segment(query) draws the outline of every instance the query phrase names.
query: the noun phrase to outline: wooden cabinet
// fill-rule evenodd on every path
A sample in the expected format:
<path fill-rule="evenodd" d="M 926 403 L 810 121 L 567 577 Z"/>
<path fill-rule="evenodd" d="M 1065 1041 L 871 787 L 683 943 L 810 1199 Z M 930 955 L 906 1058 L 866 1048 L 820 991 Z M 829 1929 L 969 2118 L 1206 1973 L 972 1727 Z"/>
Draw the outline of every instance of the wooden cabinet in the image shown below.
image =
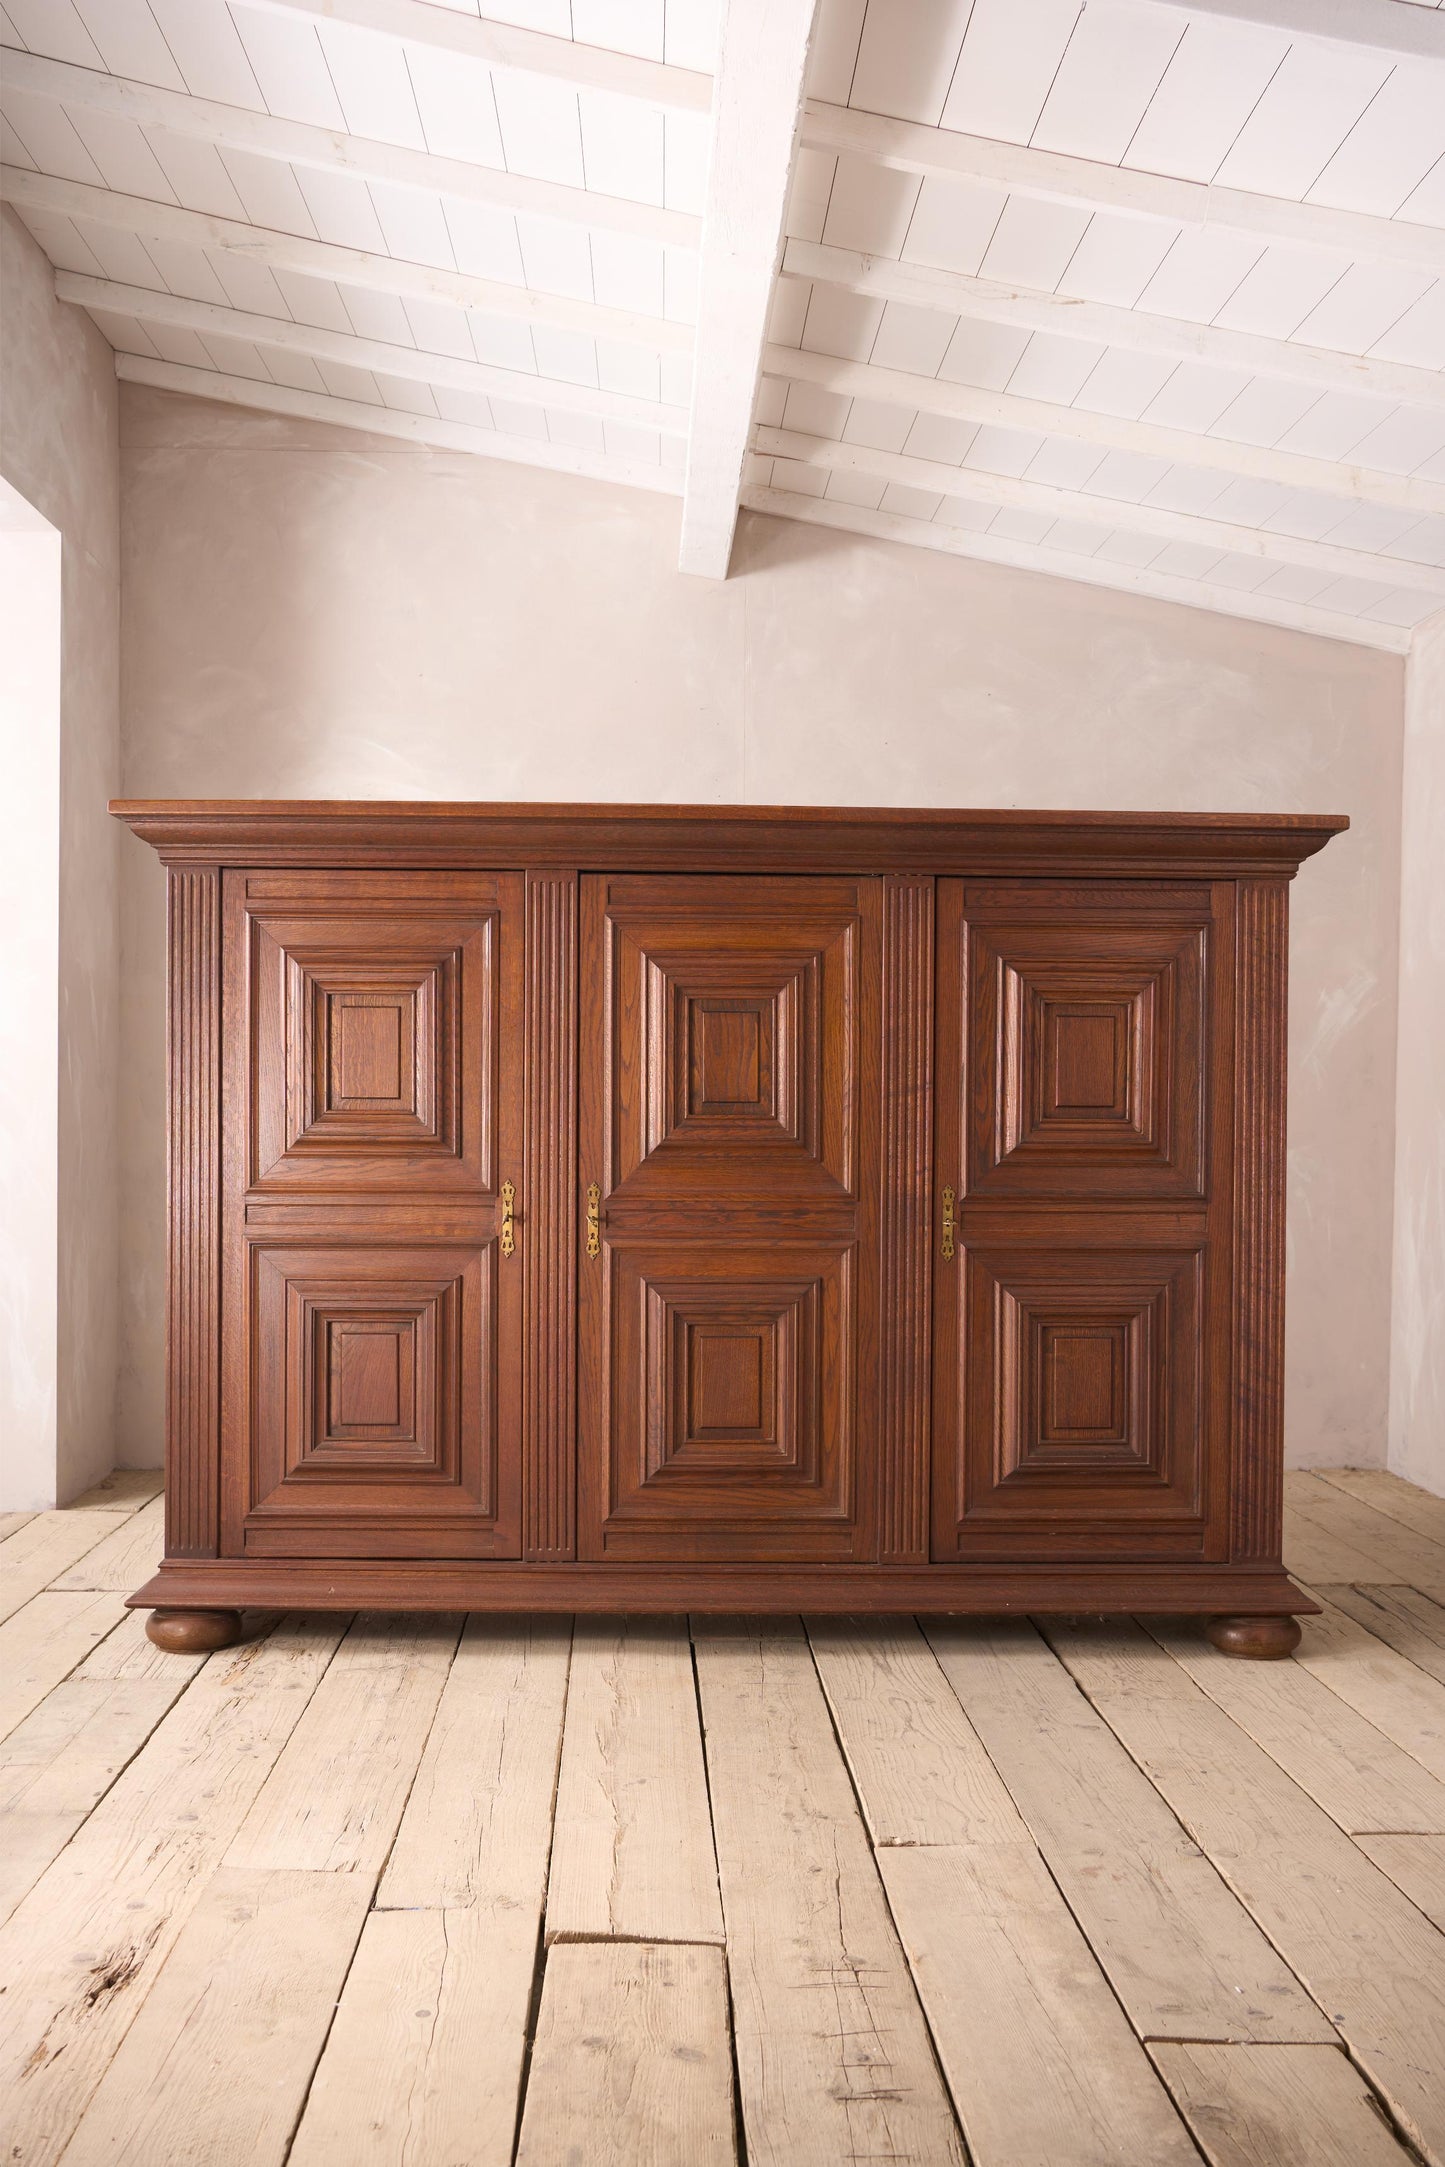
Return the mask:
<path fill-rule="evenodd" d="M 170 866 L 171 1206 L 167 1561 L 145 1591 L 162 1645 L 216 1637 L 237 1605 L 642 1609 L 1150 1609 L 1233 1615 L 1220 1644 L 1281 1653 L 1303 1601 L 1279 1565 L 1286 892 L 1296 865 L 1345 823 L 1336 819 L 612 808 L 178 803 L 116 806 Z"/>

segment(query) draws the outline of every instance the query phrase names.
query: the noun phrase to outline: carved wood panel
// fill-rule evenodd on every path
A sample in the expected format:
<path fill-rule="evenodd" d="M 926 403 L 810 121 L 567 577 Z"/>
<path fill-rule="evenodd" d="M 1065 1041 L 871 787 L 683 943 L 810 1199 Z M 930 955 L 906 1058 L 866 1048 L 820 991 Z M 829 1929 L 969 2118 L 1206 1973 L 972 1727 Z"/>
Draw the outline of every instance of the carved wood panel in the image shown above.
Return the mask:
<path fill-rule="evenodd" d="M 346 911 L 308 908 L 309 897 L 248 898 L 249 975 L 254 1060 L 248 1178 L 252 1190 L 414 1190 L 418 1184 L 475 1195 L 495 1190 L 497 1014 L 502 988 L 495 951 L 499 895 L 496 879 L 452 884 L 447 898 L 432 876 L 419 876 L 407 896 L 357 897 Z"/>
<path fill-rule="evenodd" d="M 1229 1197 L 1210 1147 L 1229 1085 L 1231 977 L 1214 959 L 1229 952 L 1231 895 L 1225 884 L 1026 886 L 1020 883 L 941 882 L 939 907 L 937 1184 L 956 1192 L 954 1257 L 935 1261 L 933 1544 L 936 1557 L 1221 1557 L 1228 1541 L 1222 1502 L 1226 1440 Z"/>
<path fill-rule="evenodd" d="M 1082 1536 L 1091 1546 L 1101 1528 L 1153 1547 L 1162 1539 L 1174 1556 L 1199 1553 L 1203 1534 L 1201 1422 L 1203 1254 L 1099 1249 L 1012 1253 L 970 1248 L 965 1259 L 965 1420 L 957 1475 L 960 1495 L 959 1549 L 984 1556 L 999 1544 L 1015 1550 L 1020 1539 L 1043 1554 L 1077 1554 Z"/>
<path fill-rule="evenodd" d="M 597 1253 L 580 1262 L 581 1555 L 856 1557 L 876 1544 L 878 1095 L 864 1081 L 878 1057 L 879 883 L 589 875 L 583 882 L 581 1182 L 598 1187 Z"/>
<path fill-rule="evenodd" d="M 229 1034 L 227 1079 L 225 1548 L 251 1556 L 517 1556 L 521 1542 L 521 1356 L 526 1209 L 523 1175 L 523 894 L 520 874 L 343 872 L 330 876 L 254 871 L 227 876 L 227 996 L 243 1026 Z M 503 1253 L 500 1190 L 505 1180 L 522 1202 Z"/>
<path fill-rule="evenodd" d="M 1032 899 L 983 892 L 969 904 L 969 1050 L 973 1087 L 968 1183 L 971 1193 L 1049 1196 L 1092 1193 L 1196 1196 L 1202 1194 L 1204 1134 L 1205 960 L 1209 906 L 1207 889 L 1195 890 L 1193 923 L 1141 923 L 1136 905 L 1095 902 L 1085 918 L 1039 919 Z"/>

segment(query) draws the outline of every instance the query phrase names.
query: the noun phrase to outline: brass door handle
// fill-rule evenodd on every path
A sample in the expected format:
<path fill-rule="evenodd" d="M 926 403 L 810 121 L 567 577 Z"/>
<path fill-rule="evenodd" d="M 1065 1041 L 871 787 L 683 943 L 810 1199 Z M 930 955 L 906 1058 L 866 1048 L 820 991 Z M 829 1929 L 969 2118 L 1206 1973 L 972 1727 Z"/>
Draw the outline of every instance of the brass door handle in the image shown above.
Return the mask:
<path fill-rule="evenodd" d="M 586 1194 L 586 1205 L 585 1224 L 586 1228 L 585 1253 L 590 1259 L 600 1255 L 600 1188 L 596 1183 L 589 1185 Z"/>
<path fill-rule="evenodd" d="M 502 1256 L 511 1256 L 515 1250 L 514 1213 L 515 1191 L 513 1183 L 508 1180 L 501 1185 L 500 1196 L 501 1209 L 499 1239 L 499 1246 Z"/>
<path fill-rule="evenodd" d="M 941 1254 L 944 1260 L 952 1260 L 955 1253 L 955 1191 L 950 1187 L 943 1187 L 942 1194 Z"/>

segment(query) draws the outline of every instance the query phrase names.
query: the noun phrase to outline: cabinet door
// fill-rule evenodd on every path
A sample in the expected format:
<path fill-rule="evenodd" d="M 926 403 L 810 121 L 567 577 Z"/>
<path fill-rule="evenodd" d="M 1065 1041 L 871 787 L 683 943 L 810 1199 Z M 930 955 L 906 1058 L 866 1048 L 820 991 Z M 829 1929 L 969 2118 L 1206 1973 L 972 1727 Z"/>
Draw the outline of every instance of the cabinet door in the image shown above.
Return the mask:
<path fill-rule="evenodd" d="M 938 1557 L 1180 1559 L 1225 1556 L 1228 1416 L 1227 1270 L 1231 1172 L 1227 1095 L 1232 1023 L 1229 1007 L 1232 888 L 1227 884 L 1038 885 L 951 881 L 939 883 L 937 1180 L 956 1194 L 954 1255 L 935 1260 L 934 1554 Z"/>
<path fill-rule="evenodd" d="M 873 1553 L 876 1383 L 879 882 L 835 880 L 592 876 L 582 882 L 580 1185 L 596 1189 L 597 1232 L 581 1261 L 579 1549 L 588 1558 L 849 1558 Z"/>
<path fill-rule="evenodd" d="M 519 1552 L 520 1276 L 527 1207 L 515 1194 L 512 1227 L 503 1228 L 503 1183 L 518 1186 L 521 1136 L 521 880 L 517 874 L 251 872 L 227 875 L 227 1004 L 232 1017 L 225 1091 L 224 1548 L 243 1555 L 508 1556 Z"/>

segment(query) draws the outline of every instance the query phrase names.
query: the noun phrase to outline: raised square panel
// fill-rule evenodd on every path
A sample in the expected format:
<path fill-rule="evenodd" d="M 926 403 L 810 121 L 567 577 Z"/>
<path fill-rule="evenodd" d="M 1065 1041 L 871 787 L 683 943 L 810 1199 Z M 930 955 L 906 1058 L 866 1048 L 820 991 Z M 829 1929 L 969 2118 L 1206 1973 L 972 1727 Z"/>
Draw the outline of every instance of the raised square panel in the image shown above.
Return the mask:
<path fill-rule="evenodd" d="M 314 1312 L 313 1407 L 310 1456 L 334 1446 L 352 1454 L 360 1447 L 382 1446 L 390 1456 L 400 1450 L 418 1458 L 428 1457 L 417 1423 L 419 1405 L 424 1417 L 429 1407 L 424 1392 L 419 1403 L 416 1389 L 419 1370 L 424 1378 L 434 1364 L 435 1304 L 402 1315 L 336 1316 L 321 1310 Z"/>
<path fill-rule="evenodd" d="M 288 953 L 287 1114 L 287 1153 L 372 1151 L 458 1155 L 460 1033 L 456 1014 L 461 966 L 459 949 L 443 956 L 389 967 L 338 969 Z"/>
<path fill-rule="evenodd" d="M 426 1190 L 494 1192 L 497 1142 L 500 974 L 505 875 L 478 879 L 447 908 L 446 876 L 372 876 L 364 893 L 329 898 L 300 875 L 245 875 L 244 946 L 250 1015 L 247 1185 L 261 1192 Z"/>
<path fill-rule="evenodd" d="M 293 1551 L 312 1543 L 320 1553 L 406 1554 L 408 1520 L 425 1519 L 434 1530 L 472 1520 L 477 1539 L 460 1548 L 488 1550 L 487 1524 L 497 1522 L 504 1485 L 498 1480 L 495 1372 L 489 1351 L 495 1327 L 495 1251 L 444 1243 L 387 1247 L 302 1247 L 261 1242 L 250 1250 L 248 1318 L 255 1378 L 251 1402 L 247 1551 Z M 439 1536 L 443 1555 L 459 1547 Z"/>
<path fill-rule="evenodd" d="M 774 1053 L 777 1034 L 777 1002 L 702 997 L 686 1002 L 688 1098 L 687 1118 L 721 1113 L 750 1114 L 777 1120 Z"/>
<path fill-rule="evenodd" d="M 1201 925 L 1162 927 L 1084 919 L 1074 925 L 984 921 L 969 928 L 970 1068 L 979 1086 L 971 1112 L 969 1188 L 973 1194 L 1195 1196 L 1203 1194 L 1204 1018 L 1207 932 Z"/>
<path fill-rule="evenodd" d="M 777 1247 L 685 1256 L 677 1245 L 664 1250 L 610 1247 L 612 1440 L 604 1545 L 625 1555 L 667 1555 L 673 1539 L 694 1547 L 752 1531 L 783 1545 L 768 1554 L 848 1554 L 851 1535 L 853 1252 Z"/>
<path fill-rule="evenodd" d="M 599 959 L 610 1009 L 612 1158 L 609 1195 L 658 1196 L 663 1189 L 713 1192 L 719 1197 L 763 1190 L 780 1198 L 850 1202 L 856 1181 L 858 1044 L 862 916 L 858 885 L 836 881 L 615 879 L 606 883 Z"/>
<path fill-rule="evenodd" d="M 1048 1554 L 1087 1554 L 1095 1541 L 1149 1527 L 1175 1541 L 1180 1555 L 1198 1554 L 1203 1536 L 1202 1445 L 1205 1414 L 1198 1357 L 1202 1328 L 1203 1252 L 971 1251 L 966 1256 L 966 1336 L 962 1360 L 966 1426 L 955 1493 L 962 1499 L 958 1547 L 997 1555 L 1023 1541 L 1042 1544 Z"/>
<path fill-rule="evenodd" d="M 700 1301 L 695 1289 L 672 1299 L 665 1283 L 648 1285 L 648 1480 L 699 1471 L 712 1477 L 726 1471 L 773 1473 L 815 1482 L 818 1464 L 819 1285 L 816 1281 L 775 1290 L 770 1300 L 748 1300 L 746 1291 L 710 1288 Z"/>

